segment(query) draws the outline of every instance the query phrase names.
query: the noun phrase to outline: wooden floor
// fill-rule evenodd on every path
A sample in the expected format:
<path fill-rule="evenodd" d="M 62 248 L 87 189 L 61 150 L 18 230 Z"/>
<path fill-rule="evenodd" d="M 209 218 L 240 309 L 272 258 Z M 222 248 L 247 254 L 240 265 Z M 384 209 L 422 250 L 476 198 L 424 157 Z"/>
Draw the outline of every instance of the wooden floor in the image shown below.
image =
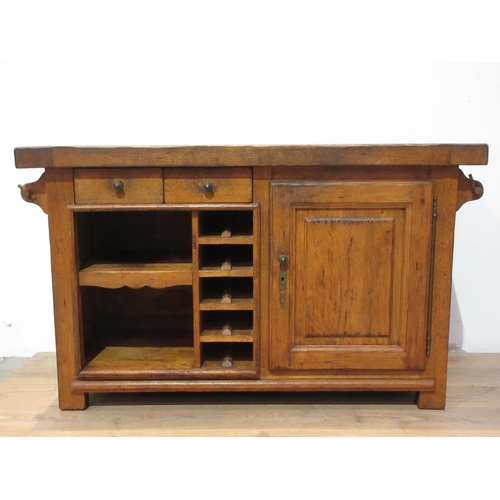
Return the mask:
<path fill-rule="evenodd" d="M 29 359 L 11 375 L 0 382 L 0 436 L 500 436 L 500 354 L 469 354 L 456 352 L 450 354 L 447 410 L 420 410 L 415 406 L 415 394 L 344 394 L 183 394 L 91 395 L 91 406 L 85 411 L 63 412 L 58 409 L 57 400 L 55 357 L 54 353 L 40 353 Z"/>

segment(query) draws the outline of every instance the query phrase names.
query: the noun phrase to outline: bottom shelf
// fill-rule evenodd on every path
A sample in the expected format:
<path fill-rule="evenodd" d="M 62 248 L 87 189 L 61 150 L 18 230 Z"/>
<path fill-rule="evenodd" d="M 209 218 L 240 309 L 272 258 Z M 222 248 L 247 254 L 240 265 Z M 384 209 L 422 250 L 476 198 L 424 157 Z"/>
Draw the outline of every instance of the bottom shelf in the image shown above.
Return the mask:
<path fill-rule="evenodd" d="M 102 349 L 79 373 L 79 379 L 141 379 L 154 378 L 158 379 L 179 378 L 257 378 L 252 359 L 235 359 L 231 367 L 223 367 L 222 358 L 218 359 L 211 355 L 203 364 L 201 368 L 194 368 L 194 347 L 137 347 L 109 346 Z"/>

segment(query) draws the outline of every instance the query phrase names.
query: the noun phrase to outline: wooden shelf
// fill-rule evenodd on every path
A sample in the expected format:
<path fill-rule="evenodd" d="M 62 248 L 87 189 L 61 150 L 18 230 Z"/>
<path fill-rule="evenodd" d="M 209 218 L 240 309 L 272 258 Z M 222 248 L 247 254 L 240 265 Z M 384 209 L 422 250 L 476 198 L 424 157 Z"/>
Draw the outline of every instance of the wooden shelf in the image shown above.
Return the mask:
<path fill-rule="evenodd" d="M 254 241 L 253 235 L 237 235 L 229 237 L 215 236 L 206 235 L 208 236 L 200 236 L 197 242 L 201 245 L 234 245 L 239 244 L 252 245 Z"/>
<path fill-rule="evenodd" d="M 232 335 L 223 335 L 221 330 L 205 330 L 201 333 L 200 340 L 202 342 L 243 342 L 253 342 L 253 330 L 233 330 Z"/>
<path fill-rule="evenodd" d="M 229 270 L 225 270 L 221 269 L 221 266 L 203 266 L 199 271 L 199 276 L 202 277 L 253 277 L 253 266 L 236 266 Z"/>
<path fill-rule="evenodd" d="M 110 346 L 105 348 L 94 357 L 81 371 L 78 376 L 81 379 L 157 379 L 176 378 L 180 376 L 184 378 L 210 378 L 214 375 L 241 378 L 255 378 L 252 361 L 244 360 L 236 360 L 232 368 L 225 368 L 221 366 L 222 361 L 213 360 L 205 361 L 201 368 L 194 368 L 193 359 L 193 347 L 132 347 Z"/>
<path fill-rule="evenodd" d="M 222 368 L 222 360 L 208 360 L 203 363 L 201 368 L 205 370 L 222 370 L 229 373 L 240 371 L 247 371 L 252 373 L 253 361 L 249 360 L 235 360 L 232 367 Z"/>
<path fill-rule="evenodd" d="M 253 310 L 253 298 L 237 298 L 233 299 L 231 303 L 227 304 L 221 302 L 221 299 L 213 298 L 208 298 L 201 301 L 200 306 L 200 310 L 203 311 L 231 310 Z"/>
<path fill-rule="evenodd" d="M 114 370 L 149 371 L 154 370 L 187 370 L 193 368 L 193 347 L 139 347 L 107 346 L 85 366 L 81 372 L 88 375 L 92 373 Z"/>
<path fill-rule="evenodd" d="M 193 285 L 192 267 L 192 263 L 150 263 L 140 264 L 100 263 L 98 264 L 93 264 L 81 270 L 79 274 L 79 282 L 80 286 L 91 286 L 114 289 L 123 287 L 138 288 L 146 287 L 157 288 L 164 288 L 182 285 Z"/>

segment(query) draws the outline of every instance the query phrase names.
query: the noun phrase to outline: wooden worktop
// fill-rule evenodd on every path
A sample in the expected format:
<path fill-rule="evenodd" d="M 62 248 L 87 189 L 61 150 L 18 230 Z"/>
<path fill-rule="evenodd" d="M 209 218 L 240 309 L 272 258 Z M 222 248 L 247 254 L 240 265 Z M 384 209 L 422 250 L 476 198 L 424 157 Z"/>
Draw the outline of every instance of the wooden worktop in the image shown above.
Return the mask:
<path fill-rule="evenodd" d="M 488 160 L 488 144 L 433 144 L 421 145 L 401 144 L 399 145 L 327 145 L 247 146 L 147 146 L 125 147 L 118 146 L 96 147 L 32 147 L 15 149 L 16 168 L 112 167 L 127 167 L 166 166 L 186 167 L 243 166 L 287 166 L 291 165 L 316 166 L 389 166 L 407 165 L 422 166 L 475 165 L 486 165 Z"/>

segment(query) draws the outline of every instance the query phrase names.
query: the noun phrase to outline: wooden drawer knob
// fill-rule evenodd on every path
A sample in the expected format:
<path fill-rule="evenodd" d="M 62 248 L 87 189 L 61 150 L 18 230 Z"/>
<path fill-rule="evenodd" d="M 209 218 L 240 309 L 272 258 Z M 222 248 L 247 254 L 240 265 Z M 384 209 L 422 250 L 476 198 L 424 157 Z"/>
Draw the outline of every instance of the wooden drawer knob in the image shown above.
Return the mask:
<path fill-rule="evenodd" d="M 213 193 L 215 188 L 214 184 L 210 181 L 206 181 L 202 183 L 202 190 L 206 193 Z"/>
<path fill-rule="evenodd" d="M 114 182 L 113 180 L 112 186 L 113 190 L 117 192 L 121 192 L 124 191 L 125 185 L 123 181 L 119 180 L 115 180 Z"/>

